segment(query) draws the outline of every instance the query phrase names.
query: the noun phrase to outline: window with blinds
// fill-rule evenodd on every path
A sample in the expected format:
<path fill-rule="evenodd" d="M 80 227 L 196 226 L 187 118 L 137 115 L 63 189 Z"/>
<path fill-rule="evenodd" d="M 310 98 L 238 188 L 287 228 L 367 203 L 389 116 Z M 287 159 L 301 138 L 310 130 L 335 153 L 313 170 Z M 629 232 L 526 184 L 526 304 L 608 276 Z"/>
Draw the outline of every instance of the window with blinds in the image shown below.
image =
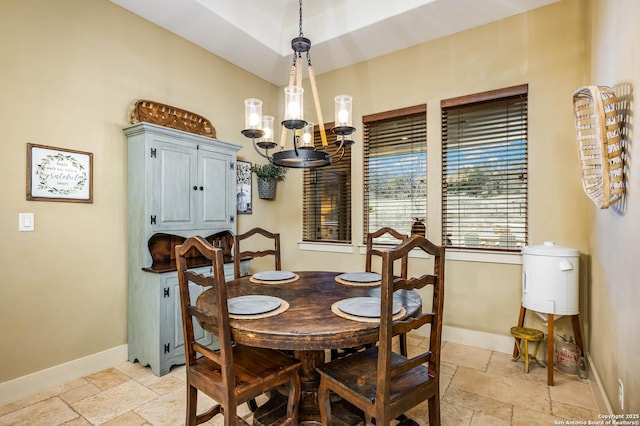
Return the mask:
<path fill-rule="evenodd" d="M 338 162 L 339 156 L 333 156 L 333 163 L 327 166 L 313 169 L 304 170 L 303 197 L 303 241 L 351 242 L 351 148 L 346 148 L 343 156 Z M 319 129 L 317 125 L 314 134 L 314 141 L 316 148 L 321 149 L 322 145 Z M 325 128 L 329 138 L 331 134 L 330 129 L 334 123 L 326 123 Z M 336 148 L 330 139 L 329 144 L 330 151 Z"/>
<path fill-rule="evenodd" d="M 443 240 L 448 247 L 506 251 L 518 251 L 527 243 L 528 227 L 527 127 L 527 109 L 528 85 L 523 85 L 485 93 L 442 101 L 442 200 Z"/>
<path fill-rule="evenodd" d="M 405 234 L 411 234 L 412 225 L 417 218 L 426 224 L 427 186 L 426 167 L 427 155 L 426 132 L 426 105 L 416 106 L 363 117 L 364 133 L 363 141 L 364 147 L 364 233 L 373 232 L 386 226 Z"/>

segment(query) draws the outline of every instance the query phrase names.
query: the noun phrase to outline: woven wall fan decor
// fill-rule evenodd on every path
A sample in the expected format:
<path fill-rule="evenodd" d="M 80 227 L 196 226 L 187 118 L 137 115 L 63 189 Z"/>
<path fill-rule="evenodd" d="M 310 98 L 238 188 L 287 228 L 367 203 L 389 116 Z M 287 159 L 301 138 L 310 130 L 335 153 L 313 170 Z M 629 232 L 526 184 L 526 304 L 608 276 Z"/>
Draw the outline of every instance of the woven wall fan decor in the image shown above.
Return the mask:
<path fill-rule="evenodd" d="M 621 198 L 624 192 L 622 149 L 620 130 L 616 105 L 617 99 L 615 94 L 611 88 L 603 86 L 586 86 L 575 91 L 573 95 L 573 101 L 575 120 L 575 125 L 582 175 L 582 182 L 584 191 L 600 209 L 605 209 Z"/>
<path fill-rule="evenodd" d="M 207 137 L 216 138 L 216 132 L 214 127 L 209 120 L 197 114 L 175 107 L 157 102 L 148 100 L 138 100 L 133 105 L 129 115 L 129 120 L 132 125 L 141 122 L 146 122 L 166 127 L 184 131 Z"/>

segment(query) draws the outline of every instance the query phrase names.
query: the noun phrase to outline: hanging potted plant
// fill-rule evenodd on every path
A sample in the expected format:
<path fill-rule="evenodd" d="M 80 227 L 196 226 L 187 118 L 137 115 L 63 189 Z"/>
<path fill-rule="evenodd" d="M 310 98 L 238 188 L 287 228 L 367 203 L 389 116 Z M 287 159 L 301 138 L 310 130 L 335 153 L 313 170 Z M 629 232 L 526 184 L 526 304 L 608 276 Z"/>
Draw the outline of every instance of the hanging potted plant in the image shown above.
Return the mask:
<path fill-rule="evenodd" d="M 271 199 L 275 198 L 276 182 L 285 179 L 286 169 L 280 166 L 271 163 L 261 164 L 263 165 L 257 164 L 253 165 L 251 169 L 253 173 L 255 173 L 258 179 L 258 193 L 260 199 Z"/>

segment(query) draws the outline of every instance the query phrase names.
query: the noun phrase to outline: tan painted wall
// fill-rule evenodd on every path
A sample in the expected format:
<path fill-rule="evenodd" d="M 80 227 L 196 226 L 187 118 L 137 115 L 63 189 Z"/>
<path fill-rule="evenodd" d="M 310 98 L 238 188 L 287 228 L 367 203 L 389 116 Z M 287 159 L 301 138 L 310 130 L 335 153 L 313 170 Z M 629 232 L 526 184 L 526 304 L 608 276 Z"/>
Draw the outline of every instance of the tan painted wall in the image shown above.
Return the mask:
<path fill-rule="evenodd" d="M 631 106 L 627 136 L 628 157 L 626 174 L 627 196 L 623 201 L 603 211 L 590 204 L 589 212 L 592 224 L 589 234 L 589 243 L 591 255 L 591 280 L 590 295 L 592 354 L 594 364 L 599 372 L 607 395 L 614 412 L 638 414 L 640 410 L 640 340 L 639 336 L 640 320 L 638 309 L 640 302 L 640 263 L 638 259 L 638 242 L 640 238 L 640 199 L 637 192 L 640 187 L 640 161 L 636 158 L 640 144 L 640 132 L 633 128 L 633 122 L 637 122 L 637 99 L 640 86 L 640 31 L 637 24 L 640 19 L 640 2 L 633 0 L 594 0 L 591 22 L 592 26 L 591 47 L 591 73 L 590 84 L 614 87 L 619 98 Z M 624 410 L 618 404 L 618 377 L 623 381 L 626 395 Z"/>
<path fill-rule="evenodd" d="M 3 0 L 0 4 L 0 58 L 0 127 L 3 133 L 0 160 L 0 180 L 3 184 L 0 221 L 3 243 L 0 252 L 0 269 L 4 272 L 0 289 L 0 382 L 15 378 L 124 344 L 127 340 L 127 238 L 126 234 L 127 144 L 121 129 L 126 126 L 129 107 L 138 99 L 152 99 L 202 114 L 214 123 L 220 139 L 244 143 L 240 130 L 243 124 L 243 98 L 258 96 L 266 100 L 278 95 L 275 87 L 105 0 L 27 0 Z M 94 203 L 89 204 L 25 201 L 26 143 L 41 144 L 92 152 L 94 156 Z M 35 212 L 35 233 L 19 233 L 18 229 L 18 212 Z"/>
<path fill-rule="evenodd" d="M 0 259 L 5 275 L 0 291 L 0 341 L 13 351 L 0 351 L 0 382 L 126 343 L 126 141 L 120 129 L 126 125 L 127 109 L 136 99 L 149 98 L 200 113 L 215 123 L 219 138 L 246 144 L 238 158 L 254 162 L 261 161 L 241 135 L 244 97 L 261 97 L 274 113 L 279 107 L 280 90 L 104 0 L 75 1 L 11 0 L 0 3 L 0 27 L 5 41 L 0 46 L 0 57 L 12 59 L 0 66 L 0 122 L 3 130 L 4 154 L 0 159 L 0 178 L 6 183 L 0 212 L 4 243 Z M 440 239 L 440 156 L 439 100 L 528 82 L 530 90 L 530 241 L 536 245 L 549 238 L 588 254 L 587 228 L 591 209 L 580 187 L 571 112 L 570 93 L 588 81 L 587 18 L 583 0 L 565 0 L 558 4 L 323 75 L 318 78 L 325 116 L 332 116 L 332 96 L 343 92 L 354 95 L 355 124 L 366 114 L 423 103 L 428 107 L 429 179 L 428 233 L 436 242 Z M 449 325 L 507 335 L 509 327 L 516 322 L 520 298 L 520 266 L 448 261 L 445 322 Z M 24 195 L 25 152 L 28 141 L 94 152 L 94 204 L 27 202 Z M 279 185 L 276 201 L 260 201 L 254 193 L 254 213 L 237 218 L 241 232 L 259 224 L 282 233 L 285 269 L 361 269 L 365 259 L 355 250 L 354 254 L 300 252 L 302 171 L 291 170 Z M 362 125 L 357 125 L 353 158 L 353 240 L 356 245 L 362 240 Z M 36 212 L 36 233 L 17 233 L 17 212 Z"/>
<path fill-rule="evenodd" d="M 423 103 L 427 103 L 428 129 L 428 236 L 439 243 L 441 231 L 440 100 L 525 83 L 529 83 L 529 142 L 530 244 L 540 244 L 546 240 L 554 240 L 560 245 L 577 248 L 584 253 L 588 252 L 587 236 L 588 202 L 581 189 L 572 117 L 571 93 L 586 82 L 588 60 L 586 23 L 587 15 L 582 1 L 568 0 L 557 4 L 375 59 L 320 76 L 318 80 L 325 114 L 333 114 L 333 95 L 347 93 L 354 96 L 354 123 L 362 123 L 360 116 Z M 445 305 L 445 324 L 453 326 L 505 335 L 509 335 L 509 328 L 517 323 L 521 294 L 521 266 L 448 260 Z M 300 226 L 283 226 L 284 267 L 319 268 L 328 263 L 335 269 L 356 270 L 363 267 L 365 256 L 320 253 L 313 259 L 308 252 L 299 252 L 296 244 L 301 238 Z M 353 241 L 360 245 L 362 237 L 362 125 L 358 124 L 358 131 L 354 134 L 352 208 Z M 301 202 L 302 185 L 299 179 L 292 179 L 293 171 L 282 186 L 287 192 L 279 194 L 278 213 L 287 224 L 300 223 L 302 211 Z M 566 317 L 558 322 L 559 331 L 570 333 L 569 321 Z"/>

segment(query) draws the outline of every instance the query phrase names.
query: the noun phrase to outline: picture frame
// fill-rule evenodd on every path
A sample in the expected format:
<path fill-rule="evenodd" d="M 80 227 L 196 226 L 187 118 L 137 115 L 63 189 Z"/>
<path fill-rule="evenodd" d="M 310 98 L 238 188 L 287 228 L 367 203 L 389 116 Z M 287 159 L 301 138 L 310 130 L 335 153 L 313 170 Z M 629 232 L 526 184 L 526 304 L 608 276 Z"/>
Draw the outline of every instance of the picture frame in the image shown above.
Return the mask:
<path fill-rule="evenodd" d="M 87 203 L 93 203 L 93 153 L 63 148 L 27 143 L 26 198 L 30 201 L 49 201 Z"/>
<path fill-rule="evenodd" d="M 252 214 L 252 163 L 238 160 L 236 163 L 236 175 L 237 173 L 236 188 L 237 212 L 239 214 Z"/>

